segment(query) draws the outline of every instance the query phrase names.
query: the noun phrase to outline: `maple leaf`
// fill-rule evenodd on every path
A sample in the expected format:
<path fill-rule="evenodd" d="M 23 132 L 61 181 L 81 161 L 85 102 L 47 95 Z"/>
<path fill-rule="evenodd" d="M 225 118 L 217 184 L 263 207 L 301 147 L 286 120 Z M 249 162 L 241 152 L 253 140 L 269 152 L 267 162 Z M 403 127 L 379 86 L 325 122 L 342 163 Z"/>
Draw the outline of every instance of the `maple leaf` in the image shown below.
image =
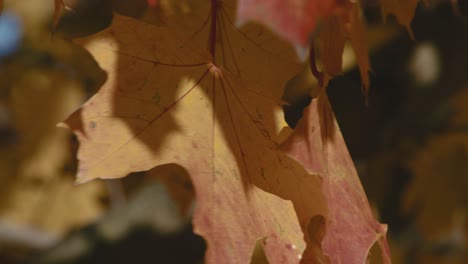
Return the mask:
<path fill-rule="evenodd" d="M 327 233 L 322 242 L 323 253 L 330 258 L 331 263 L 365 263 L 369 250 L 377 240 L 382 252 L 382 259 L 384 263 L 390 263 L 389 251 L 385 236 L 387 229 L 386 225 L 379 224 L 374 218 L 345 143 L 334 117 L 331 125 L 334 126 L 332 140 L 322 137 L 321 130 L 325 128 L 320 125 L 320 117 L 321 107 L 317 99 L 314 99 L 304 112 L 304 116 L 299 122 L 293 135 L 282 145 L 282 149 L 292 157 L 300 162 L 310 173 L 319 174 L 322 178 L 324 195 L 327 201 L 329 213 L 325 223 Z M 326 100 L 326 107 L 332 108 Z"/>
<path fill-rule="evenodd" d="M 307 229 L 311 219 L 326 215 L 326 207 L 322 195 L 319 178 L 306 172 L 301 165 L 289 158 L 277 149 L 280 128 L 285 126 L 279 101 L 285 82 L 301 69 L 298 64 L 281 58 L 294 57 L 294 53 L 285 42 L 279 41 L 262 28 L 252 25 L 240 31 L 230 21 L 231 14 L 224 3 L 214 11 L 201 4 L 197 7 L 201 13 L 190 20 L 179 16 L 175 22 L 165 20 L 162 26 L 153 25 L 116 15 L 110 28 L 88 39 L 79 40 L 109 73 L 107 83 L 85 105 L 66 120 L 66 125 L 74 131 L 80 142 L 77 182 L 84 182 L 97 178 L 113 178 L 124 177 L 130 172 L 148 170 L 159 164 L 178 163 L 190 173 L 196 193 L 197 206 L 194 218 L 195 231 L 207 240 L 208 248 L 206 256 L 207 263 L 216 263 L 221 259 L 229 263 L 247 263 L 258 239 L 263 238 L 265 254 L 272 263 L 298 263 L 305 247 L 304 238 L 315 254 L 320 256 L 320 249 L 308 235 Z M 186 27 L 208 25 L 199 30 L 187 32 Z M 173 36 L 174 32 L 189 37 L 183 40 Z M 203 23 L 207 13 L 213 24 Z M 208 47 L 203 46 L 208 38 Z M 249 36 L 255 36 L 254 43 Z"/>
<path fill-rule="evenodd" d="M 281 36 L 290 41 L 301 49 L 307 49 L 311 35 L 320 20 L 338 12 L 348 0 L 319 0 L 315 1 L 307 0 L 291 0 L 287 1 L 279 0 L 239 0 L 238 7 L 238 24 L 243 24 L 251 20 L 255 20 L 266 25 Z"/>

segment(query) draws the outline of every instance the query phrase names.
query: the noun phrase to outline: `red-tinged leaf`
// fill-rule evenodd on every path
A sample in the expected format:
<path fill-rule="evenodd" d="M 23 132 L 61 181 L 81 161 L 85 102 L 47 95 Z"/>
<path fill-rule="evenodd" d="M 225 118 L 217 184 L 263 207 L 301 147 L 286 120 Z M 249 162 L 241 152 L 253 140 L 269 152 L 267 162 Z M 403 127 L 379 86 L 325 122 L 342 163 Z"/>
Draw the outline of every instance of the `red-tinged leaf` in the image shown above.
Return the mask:
<path fill-rule="evenodd" d="M 238 23 L 243 24 L 251 20 L 254 20 L 264 24 L 284 38 L 290 41 L 301 49 L 306 49 L 311 36 L 320 20 L 338 12 L 342 8 L 350 1 L 346 0 L 254 0 L 239 0 L 238 7 Z"/>
<path fill-rule="evenodd" d="M 262 239 L 264 251 L 270 263 L 298 263 L 306 247 L 304 259 L 322 259 L 320 240 L 324 229 L 320 220 L 328 216 L 318 176 L 306 172 L 302 166 L 277 149 L 281 136 L 279 130 L 285 126 L 280 105 L 284 84 L 302 67 L 285 59 L 294 55 L 288 44 L 279 40 L 261 27 L 252 24 L 240 31 L 231 24 L 232 13 L 229 8 L 233 3 L 226 1 L 213 12 L 208 1 L 202 1 L 188 18 L 178 16 L 175 21 L 164 19 L 164 26 L 156 26 L 117 15 L 110 27 L 94 36 L 76 42 L 83 44 L 108 73 L 108 81 L 85 105 L 66 120 L 66 125 L 72 129 L 80 140 L 78 182 L 85 182 L 97 178 L 117 178 L 126 176 L 130 172 L 147 170 L 161 164 L 176 163 L 184 167 L 190 175 L 196 192 L 197 206 L 194 217 L 195 231 L 206 239 L 208 247 L 206 255 L 206 263 L 248 263 L 257 240 Z M 182 41 L 173 34 L 187 37 Z"/>
<path fill-rule="evenodd" d="M 388 15 L 393 14 L 401 25 L 405 26 L 408 32 L 412 39 L 414 39 L 414 35 L 411 26 L 411 22 L 413 18 L 416 8 L 420 0 L 381 0 L 381 5 L 382 15 L 385 21 Z"/>
<path fill-rule="evenodd" d="M 290 156 L 302 163 L 309 172 L 321 175 L 324 193 L 327 202 L 329 213 L 326 219 L 326 232 L 322 242 L 323 253 L 330 258 L 331 263 L 365 263 L 370 248 L 377 240 L 382 250 L 382 258 L 384 263 L 390 263 L 389 253 L 385 235 L 387 227 L 377 222 L 374 218 L 363 189 L 361 185 L 355 168 L 337 124 L 333 117 L 334 133 L 332 139 L 324 142 L 321 135 L 321 127 L 319 123 L 319 104 L 315 98 L 305 111 L 303 118 L 298 124 L 294 133 L 282 147 Z"/>

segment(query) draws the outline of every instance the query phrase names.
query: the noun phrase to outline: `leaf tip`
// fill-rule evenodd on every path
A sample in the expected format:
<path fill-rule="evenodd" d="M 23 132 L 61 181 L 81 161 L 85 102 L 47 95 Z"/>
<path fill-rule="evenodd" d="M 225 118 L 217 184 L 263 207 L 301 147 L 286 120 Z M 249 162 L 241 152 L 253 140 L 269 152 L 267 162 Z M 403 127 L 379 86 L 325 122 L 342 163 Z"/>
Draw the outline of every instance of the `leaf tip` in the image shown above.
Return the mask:
<path fill-rule="evenodd" d="M 71 129 L 70 128 L 65 122 L 61 122 L 57 124 L 56 123 L 56 127 L 61 128 Z"/>
<path fill-rule="evenodd" d="M 89 174 L 85 173 L 89 170 L 83 168 L 81 162 L 79 163 L 79 167 L 76 174 L 76 178 L 74 184 L 75 185 L 80 185 L 88 182 L 94 179 L 94 178 L 89 176 Z"/>
<path fill-rule="evenodd" d="M 239 15 L 235 21 L 235 24 L 234 24 L 236 28 L 240 28 L 246 24 L 247 23 L 247 19 L 244 18 L 240 16 Z"/>
<path fill-rule="evenodd" d="M 85 178 L 87 177 L 80 176 L 79 173 L 78 173 L 75 180 L 74 184 L 75 186 L 83 184 L 88 182 L 92 180 Z"/>
<path fill-rule="evenodd" d="M 299 59 L 303 62 L 305 61 L 307 57 L 307 53 L 308 49 L 302 45 L 299 45 L 298 44 L 294 45 L 295 47 L 296 53 Z"/>

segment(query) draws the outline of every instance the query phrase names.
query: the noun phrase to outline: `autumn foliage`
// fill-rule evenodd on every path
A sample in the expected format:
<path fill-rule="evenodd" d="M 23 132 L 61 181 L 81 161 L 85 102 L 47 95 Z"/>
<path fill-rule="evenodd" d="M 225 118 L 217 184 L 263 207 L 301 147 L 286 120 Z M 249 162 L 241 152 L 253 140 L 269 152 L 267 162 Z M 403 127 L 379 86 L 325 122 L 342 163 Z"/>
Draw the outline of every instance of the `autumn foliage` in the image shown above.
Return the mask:
<path fill-rule="evenodd" d="M 107 80 L 95 95 L 61 124 L 74 132 L 79 141 L 77 182 L 82 183 L 97 179 L 111 179 L 124 177 L 130 173 L 149 170 L 159 165 L 174 163 L 181 165 L 189 172 L 195 188 L 197 204 L 193 220 L 195 232 L 204 238 L 208 246 L 205 259 L 207 263 L 248 263 L 258 240 L 270 263 L 365 263 L 370 249 L 376 242 L 379 246 L 383 263 L 390 263 L 389 251 L 385 236 L 388 227 L 376 222 L 326 95 L 328 81 L 342 72 L 342 55 L 346 41 L 352 46 L 361 74 L 364 96 L 368 89 L 370 68 L 365 37 L 365 26 L 359 2 L 344 0 L 249 0 L 229 1 L 213 0 L 208 1 L 148 1 L 150 7 L 142 21 L 116 14 L 111 25 L 97 34 L 73 41 L 87 49 L 107 75 Z M 318 80 L 318 92 L 293 130 L 285 123 L 282 111 L 284 85 L 302 69 L 307 52 L 311 70 Z M 408 28 L 417 1 L 400 1 L 382 0 L 383 14 L 392 13 Z M 58 23 L 64 2 L 55 0 L 56 8 L 54 26 Z"/>

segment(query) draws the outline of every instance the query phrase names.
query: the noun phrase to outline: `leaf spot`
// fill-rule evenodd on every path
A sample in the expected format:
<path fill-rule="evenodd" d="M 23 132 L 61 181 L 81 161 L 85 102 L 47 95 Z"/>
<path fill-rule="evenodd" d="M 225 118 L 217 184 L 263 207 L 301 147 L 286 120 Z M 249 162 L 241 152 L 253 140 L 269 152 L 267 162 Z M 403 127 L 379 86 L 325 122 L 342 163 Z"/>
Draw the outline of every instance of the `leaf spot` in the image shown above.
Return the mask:
<path fill-rule="evenodd" d="M 293 244 L 286 244 L 286 248 L 290 250 L 295 250 L 297 247 Z"/>
<path fill-rule="evenodd" d="M 155 104 L 159 104 L 161 99 L 161 98 L 158 91 L 156 91 L 152 98 L 152 100 Z"/>
<path fill-rule="evenodd" d="M 93 121 L 92 122 L 91 120 L 89 124 L 91 129 L 95 129 L 97 127 L 97 123 Z"/>

